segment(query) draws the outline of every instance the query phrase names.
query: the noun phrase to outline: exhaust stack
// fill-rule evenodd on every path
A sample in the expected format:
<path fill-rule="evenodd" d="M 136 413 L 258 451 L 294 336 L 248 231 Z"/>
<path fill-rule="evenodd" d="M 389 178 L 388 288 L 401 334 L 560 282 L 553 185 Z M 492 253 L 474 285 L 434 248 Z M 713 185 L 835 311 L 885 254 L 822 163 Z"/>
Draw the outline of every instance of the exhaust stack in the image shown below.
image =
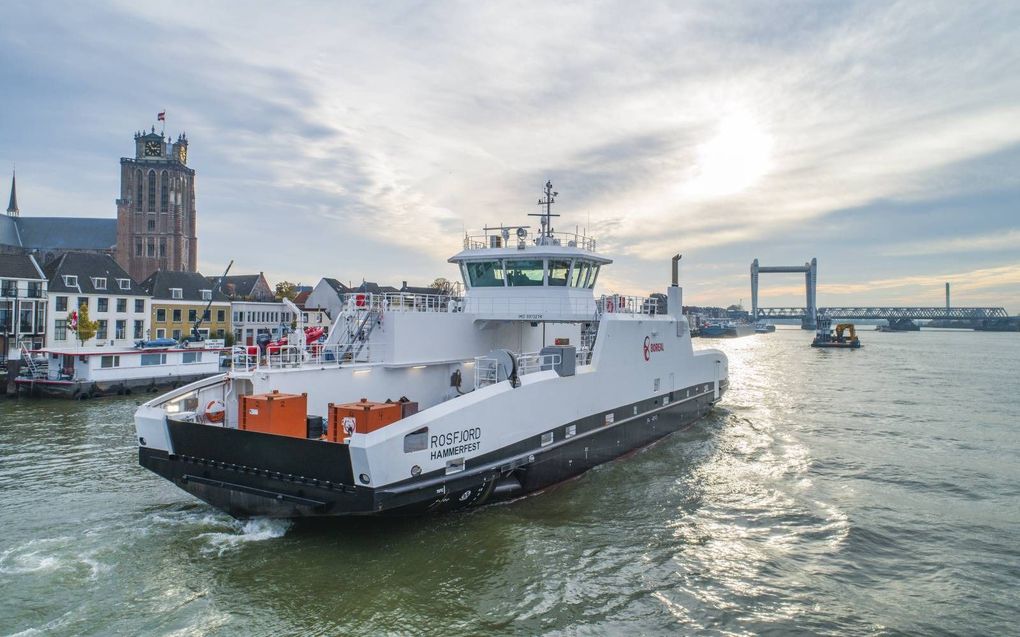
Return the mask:
<path fill-rule="evenodd" d="M 677 254 L 672 257 L 672 286 L 677 288 L 678 284 L 678 266 L 679 262 L 682 257 L 682 254 Z"/>

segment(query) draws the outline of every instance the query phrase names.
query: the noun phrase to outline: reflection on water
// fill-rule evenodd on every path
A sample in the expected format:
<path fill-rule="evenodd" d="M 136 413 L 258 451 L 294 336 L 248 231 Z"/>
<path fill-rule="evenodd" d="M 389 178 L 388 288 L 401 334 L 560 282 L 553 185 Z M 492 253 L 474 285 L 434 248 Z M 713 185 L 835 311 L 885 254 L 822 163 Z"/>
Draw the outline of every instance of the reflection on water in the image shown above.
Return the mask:
<path fill-rule="evenodd" d="M 138 468 L 129 421 L 136 402 L 122 398 L 87 403 L 4 401 L 0 408 L 0 634 L 465 634 L 681 634 L 949 632 L 1002 634 L 1015 618 L 1018 509 L 1018 341 L 1015 335 L 955 333 L 870 334 L 860 352 L 820 352 L 807 347 L 811 335 L 794 329 L 769 335 L 702 343 L 722 347 L 730 357 L 732 390 L 718 410 L 689 431 L 539 495 L 462 514 L 425 519 L 288 522 L 231 520 Z"/>

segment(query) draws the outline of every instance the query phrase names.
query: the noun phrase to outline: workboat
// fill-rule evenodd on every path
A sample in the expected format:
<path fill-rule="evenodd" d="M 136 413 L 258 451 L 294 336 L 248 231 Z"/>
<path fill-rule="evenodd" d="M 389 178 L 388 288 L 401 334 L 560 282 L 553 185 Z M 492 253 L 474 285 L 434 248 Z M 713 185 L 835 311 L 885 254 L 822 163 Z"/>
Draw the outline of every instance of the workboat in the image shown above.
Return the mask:
<path fill-rule="evenodd" d="M 768 322 L 764 320 L 759 320 L 755 325 L 755 333 L 771 333 L 776 331 L 775 325 Z"/>
<path fill-rule="evenodd" d="M 755 328 L 751 324 L 734 321 L 723 321 L 721 322 L 710 322 L 702 325 L 700 333 L 701 337 L 732 338 L 747 336 L 755 333 Z"/>
<path fill-rule="evenodd" d="M 221 354 L 225 351 L 222 341 L 208 341 L 182 346 L 175 341 L 154 344 L 139 342 L 135 348 L 94 346 L 72 347 L 55 347 L 21 351 L 22 362 L 20 375 L 14 379 L 19 394 L 42 397 L 82 399 L 135 393 L 156 392 L 174 388 L 221 373 Z"/>
<path fill-rule="evenodd" d="M 682 304 L 675 257 L 664 310 L 658 299 L 593 294 L 600 272 L 613 261 L 597 252 L 593 237 L 553 231 L 551 205 L 556 194 L 547 182 L 540 227 L 502 226 L 464 237 L 463 250 L 448 260 L 458 268 L 466 290 L 462 297 L 425 294 L 350 294 L 342 301 L 325 341 L 303 344 L 299 328 L 291 342 L 253 353 L 245 347 L 236 348 L 230 372 L 183 387 L 142 405 L 134 415 L 140 464 L 209 504 L 239 518 L 383 515 L 412 515 L 459 509 L 514 498 L 556 484 L 686 427 L 709 412 L 728 390 L 728 358 L 716 349 L 694 351 Z"/>
<path fill-rule="evenodd" d="M 832 319 L 819 317 L 817 321 L 817 328 L 815 337 L 811 345 L 818 348 L 856 349 L 861 347 L 860 341 L 856 334 L 855 326 L 850 323 L 842 323 L 837 325 L 834 331 L 831 327 Z"/>

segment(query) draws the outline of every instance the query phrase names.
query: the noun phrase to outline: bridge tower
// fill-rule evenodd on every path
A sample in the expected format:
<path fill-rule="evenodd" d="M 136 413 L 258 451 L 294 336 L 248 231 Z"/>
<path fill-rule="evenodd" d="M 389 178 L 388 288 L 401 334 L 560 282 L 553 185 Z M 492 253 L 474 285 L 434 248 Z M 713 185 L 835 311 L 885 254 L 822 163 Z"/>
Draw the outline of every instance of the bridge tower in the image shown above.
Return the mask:
<path fill-rule="evenodd" d="M 753 320 L 758 320 L 758 282 L 760 273 L 805 273 L 806 301 L 805 312 L 802 318 L 802 329 L 816 330 L 817 312 L 817 259 L 813 258 L 802 266 L 760 266 L 757 258 L 751 263 L 751 280 L 752 314 Z"/>

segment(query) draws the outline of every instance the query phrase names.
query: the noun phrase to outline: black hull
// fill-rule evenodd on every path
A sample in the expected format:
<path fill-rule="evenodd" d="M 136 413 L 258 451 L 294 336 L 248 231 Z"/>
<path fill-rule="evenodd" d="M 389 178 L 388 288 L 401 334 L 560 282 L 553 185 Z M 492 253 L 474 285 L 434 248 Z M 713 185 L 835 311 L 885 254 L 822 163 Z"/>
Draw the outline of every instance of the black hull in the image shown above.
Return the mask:
<path fill-rule="evenodd" d="M 690 425 L 710 411 L 715 399 L 711 383 L 671 393 L 667 403 L 662 396 L 615 409 L 615 423 L 606 425 L 602 413 L 555 428 L 555 443 L 542 447 L 538 436 L 468 461 L 465 471 L 448 476 L 439 471 L 375 489 L 357 484 L 352 475 L 347 445 L 269 435 L 170 420 L 169 424 L 175 455 L 140 446 L 139 463 L 205 502 L 237 518 L 263 517 L 286 518 L 378 515 L 413 516 L 461 509 L 518 497 L 578 476 L 591 468 L 641 448 Z M 570 426 L 577 434 L 566 439 Z"/>

